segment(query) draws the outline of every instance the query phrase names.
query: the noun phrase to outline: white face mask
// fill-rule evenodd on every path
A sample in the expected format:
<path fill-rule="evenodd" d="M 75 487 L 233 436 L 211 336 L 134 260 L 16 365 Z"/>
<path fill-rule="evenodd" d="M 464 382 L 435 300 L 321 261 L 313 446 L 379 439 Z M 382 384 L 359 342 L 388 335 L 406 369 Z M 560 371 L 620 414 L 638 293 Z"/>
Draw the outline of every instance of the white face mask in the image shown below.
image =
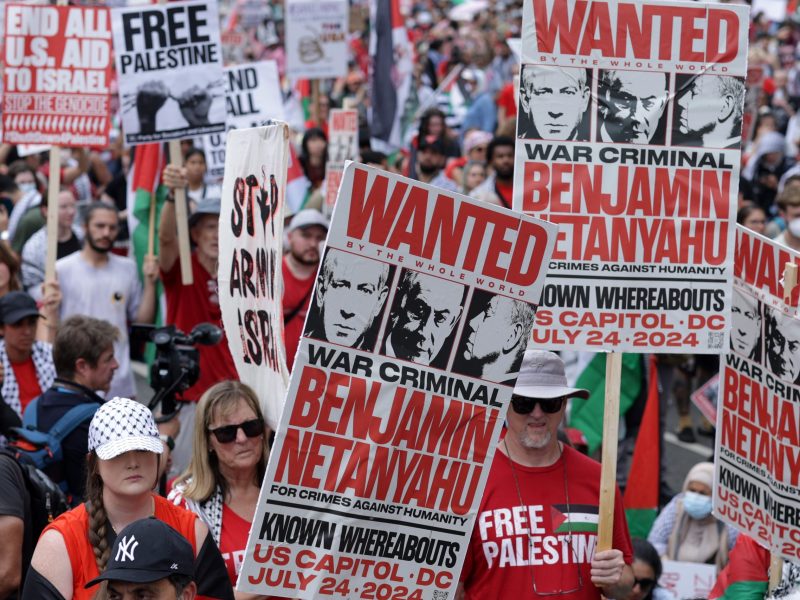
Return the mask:
<path fill-rule="evenodd" d="M 800 238 L 800 216 L 788 222 L 787 228 L 792 235 L 797 238 Z"/>
<path fill-rule="evenodd" d="M 36 188 L 36 184 L 32 182 L 26 182 L 18 184 L 19 189 L 24 193 L 26 194 L 35 190 Z"/>

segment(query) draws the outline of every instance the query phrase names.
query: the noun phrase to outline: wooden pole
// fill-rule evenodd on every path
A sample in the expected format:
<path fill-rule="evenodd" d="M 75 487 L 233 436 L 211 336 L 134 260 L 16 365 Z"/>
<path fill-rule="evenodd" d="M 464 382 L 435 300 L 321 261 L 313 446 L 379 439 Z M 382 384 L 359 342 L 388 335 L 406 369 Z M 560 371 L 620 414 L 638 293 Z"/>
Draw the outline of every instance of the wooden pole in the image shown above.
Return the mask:
<path fill-rule="evenodd" d="M 47 220 L 46 224 L 47 242 L 45 269 L 45 284 L 56 281 L 55 265 L 57 254 L 58 230 L 58 198 L 61 180 L 61 149 L 57 146 L 52 146 L 49 152 L 49 170 L 47 204 Z"/>
<path fill-rule="evenodd" d="M 597 551 L 611 550 L 613 546 L 613 537 L 618 439 L 620 386 L 621 382 L 621 362 L 622 354 L 617 352 L 609 352 L 606 356 L 606 368 L 604 414 L 599 509 L 599 518 L 597 544 Z"/>
<path fill-rule="evenodd" d="M 149 209 L 148 224 L 148 235 L 147 256 L 154 256 L 155 221 L 156 213 L 157 195 L 156 190 L 152 190 Z"/>
<path fill-rule="evenodd" d="M 193 278 L 189 237 L 187 206 L 185 188 L 176 188 L 174 191 L 174 196 L 178 238 L 182 281 L 183 285 L 193 285 Z M 171 164 L 183 165 L 183 158 L 179 140 L 171 140 L 169 143 L 169 159 Z"/>

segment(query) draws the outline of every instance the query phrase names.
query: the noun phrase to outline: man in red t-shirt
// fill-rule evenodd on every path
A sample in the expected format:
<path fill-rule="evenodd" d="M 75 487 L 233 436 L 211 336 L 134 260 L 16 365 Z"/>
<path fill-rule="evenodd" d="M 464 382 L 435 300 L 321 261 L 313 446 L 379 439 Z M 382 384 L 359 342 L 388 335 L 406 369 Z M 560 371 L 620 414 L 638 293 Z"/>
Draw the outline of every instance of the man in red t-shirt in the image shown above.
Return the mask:
<path fill-rule="evenodd" d="M 496 136 L 489 144 L 487 150 L 487 161 L 492 170 L 492 174 L 479 186 L 474 189 L 471 195 L 477 199 L 508 208 L 512 208 L 515 139 L 505 136 Z"/>
<path fill-rule="evenodd" d="M 620 493 L 617 489 L 614 516 L 613 550 L 596 551 L 599 510 L 600 464 L 557 441 L 557 431 L 569 397 L 588 397 L 588 391 L 567 386 L 563 361 L 553 353 L 527 349 L 507 415 L 507 434 L 498 447 L 490 471 L 460 579 L 467 599 L 497 598 L 532 599 L 558 594 L 563 600 L 600 600 L 602 594 L 610 598 L 626 598 L 633 586 L 632 549 Z"/>
<path fill-rule="evenodd" d="M 181 277 L 175 206 L 171 198 L 162 206 L 159 229 L 159 264 L 166 297 L 167 311 L 166 324 L 172 324 L 185 333 L 189 333 L 198 323 L 207 322 L 222 328 L 221 310 L 218 297 L 217 266 L 219 253 L 218 238 L 220 198 L 205 198 L 189 218 L 190 235 L 194 246 L 191 257 L 193 285 L 183 285 Z M 217 382 L 228 379 L 239 379 L 223 328 L 223 337 L 216 345 L 198 345 L 200 374 L 196 383 L 183 393 L 180 413 L 180 431 L 175 439 L 175 448 L 172 453 L 172 473 L 178 473 L 188 466 L 190 456 L 194 426 L 195 403 L 206 390 Z M 168 165 L 164 170 L 162 181 L 172 189 L 187 186 L 186 169 L 175 165 Z"/>
<path fill-rule="evenodd" d="M 284 339 L 286 351 L 287 367 L 291 372 L 302 333 L 312 294 L 321 255 L 321 245 L 327 236 L 328 221 L 319 211 L 312 209 L 305 209 L 294 215 L 287 230 L 289 245 L 289 251 L 283 256 L 282 271 L 284 283 L 283 299 L 284 329 Z"/>

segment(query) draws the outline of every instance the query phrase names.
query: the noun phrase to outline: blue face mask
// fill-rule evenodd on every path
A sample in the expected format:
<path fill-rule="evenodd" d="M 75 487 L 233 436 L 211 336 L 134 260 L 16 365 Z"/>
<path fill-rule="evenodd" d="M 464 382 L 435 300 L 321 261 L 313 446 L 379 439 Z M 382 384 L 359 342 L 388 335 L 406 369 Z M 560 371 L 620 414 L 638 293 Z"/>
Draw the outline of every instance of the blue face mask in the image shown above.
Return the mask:
<path fill-rule="evenodd" d="M 697 520 L 702 519 L 710 515 L 712 510 L 712 497 L 690 491 L 684 493 L 683 502 L 683 507 L 689 516 Z"/>

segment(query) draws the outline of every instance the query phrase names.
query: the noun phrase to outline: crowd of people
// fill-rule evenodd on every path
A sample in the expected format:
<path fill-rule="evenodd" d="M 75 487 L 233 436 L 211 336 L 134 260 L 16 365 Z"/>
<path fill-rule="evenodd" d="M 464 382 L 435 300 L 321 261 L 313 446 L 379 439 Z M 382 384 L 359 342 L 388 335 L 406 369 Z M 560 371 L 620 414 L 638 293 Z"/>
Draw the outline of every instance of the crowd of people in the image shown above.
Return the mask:
<path fill-rule="evenodd" d="M 118 130 L 109 148 L 62 150 L 54 279 L 46 279 L 48 155 L 4 144 L 0 154 L 0 599 L 163 598 L 268 598 L 234 591 L 267 465 L 272 435 L 255 392 L 239 380 L 224 332 L 219 343 L 199 346 L 199 378 L 177 398 L 179 410 L 165 414 L 137 384 L 133 363 L 143 360 L 143 345 L 131 325 L 162 323 L 187 333 L 200 323 L 222 324 L 217 287 L 221 182 L 210 175 L 201 140 L 184 140 L 182 164 L 168 164 L 160 174 L 166 200 L 159 209 L 156 253 L 135 260 L 130 243 L 127 179 L 138 150 L 123 147 Z M 371 142 L 370 80 L 369 33 L 364 25 L 350 35 L 347 75 L 319 82 L 315 94 L 286 80 L 282 4 L 269 5 L 249 30 L 238 60 L 274 59 L 278 62 L 302 183 L 288 198 L 282 266 L 284 341 L 290 371 L 303 330 L 312 337 L 427 365 L 440 366 L 442 347 L 458 321 L 462 287 L 404 270 L 394 306 L 387 298 L 394 267 L 322 252 L 329 225 L 325 207 L 329 109 L 347 106 L 358 110 L 360 162 L 511 209 L 516 137 L 581 141 L 595 137 L 608 142 L 657 143 L 665 136 L 664 103 L 642 104 L 644 95 L 666 97 L 669 85 L 662 74 L 604 70 L 594 83 L 591 70 L 521 66 L 511 46 L 522 30 L 522 4 L 516 0 L 493 0 L 457 15 L 449 2 L 414 2 L 406 16 L 408 51 L 413 57 L 413 82 L 402 112 L 403 145 L 391 152 Z M 552 514 L 596 525 L 599 488 L 598 458 L 579 428 L 563 432 L 570 404 L 590 394 L 568 380 L 561 357 L 526 347 L 515 301 L 489 297 L 468 319 L 469 347 L 452 368 L 500 382 L 521 368 L 472 535 L 458 593 L 463 598 L 544 597 L 633 600 L 670 598 L 659 585 L 663 560 L 712 564 L 720 574 L 713 598 L 753 599 L 798 593 L 800 568 L 790 563 L 775 596 L 765 590 L 769 556 L 751 539 L 712 516 L 713 463 L 703 461 L 690 469 L 680 493 L 661 486 L 662 509 L 646 540 L 630 538 L 618 488 L 612 550 L 589 552 L 574 540 L 588 530 L 560 528 Z M 672 136 L 681 143 L 743 148 L 737 223 L 800 252 L 800 14 L 791 12 L 779 19 L 758 11 L 752 13 L 747 85 L 724 75 L 687 79 L 676 105 L 682 115 Z M 658 372 L 663 411 L 674 405 L 678 415 L 677 439 L 688 444 L 714 432 L 714 425 L 693 415 L 689 396 L 720 369 L 717 356 L 659 355 Z M 69 510 L 48 524 L 37 522 L 29 472 L 19 466 L 18 455 L 33 442 L 24 428 L 57 437 L 58 453 L 43 459 L 43 472 L 57 487 Z M 733 315 L 732 345 L 752 358 L 768 357 L 800 375 L 800 361 L 786 347 L 762 349 L 752 333 L 753 315 Z M 175 192 L 187 191 L 193 284 L 182 285 Z M 481 332 L 497 327 L 509 327 L 507 360 L 491 373 L 482 356 Z M 752 597 L 729 591 L 732 569 L 750 568 L 759 582 Z M 404 315 L 412 301 L 445 315 L 432 327 Z M 712 124 L 692 109 L 691 96 L 713 97 L 717 111 Z M 617 105 L 607 90 L 623 88 L 639 109 Z M 537 562 L 507 551 L 510 538 L 523 538 L 524 557 L 548 556 Z M 595 85 L 603 119 L 596 121 L 586 112 Z M 641 414 L 635 407 L 624 417 L 630 435 L 635 435 Z M 350 306 L 344 287 L 359 291 L 360 306 Z M 377 327 L 387 310 L 389 326 L 382 340 Z M 352 2 L 354 23 L 367 6 Z M 637 484 L 620 471 L 620 488 Z M 231 12 L 241 3 L 222 3 Z"/>

